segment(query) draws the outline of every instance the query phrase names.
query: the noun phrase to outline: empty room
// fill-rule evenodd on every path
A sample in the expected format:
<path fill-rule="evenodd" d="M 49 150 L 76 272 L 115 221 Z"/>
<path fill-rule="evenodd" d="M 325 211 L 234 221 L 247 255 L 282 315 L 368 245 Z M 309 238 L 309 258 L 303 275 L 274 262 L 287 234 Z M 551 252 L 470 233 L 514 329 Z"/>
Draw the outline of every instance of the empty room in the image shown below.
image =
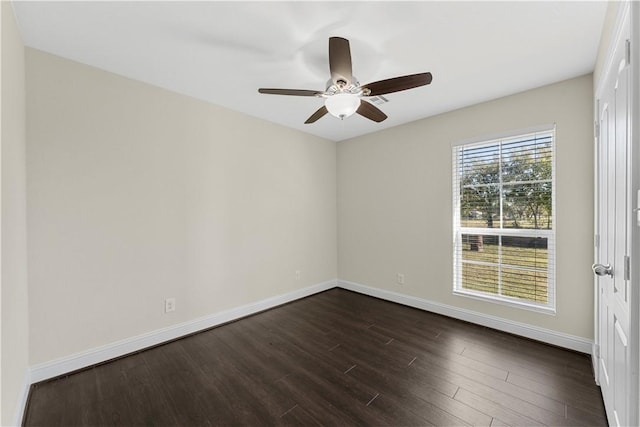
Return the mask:
<path fill-rule="evenodd" d="M 0 425 L 7 426 L 385 425 L 392 426 L 631 426 L 640 424 L 640 3 L 632 1 L 357 1 L 353 2 L 279 1 L 1 1 L 0 214 Z"/>

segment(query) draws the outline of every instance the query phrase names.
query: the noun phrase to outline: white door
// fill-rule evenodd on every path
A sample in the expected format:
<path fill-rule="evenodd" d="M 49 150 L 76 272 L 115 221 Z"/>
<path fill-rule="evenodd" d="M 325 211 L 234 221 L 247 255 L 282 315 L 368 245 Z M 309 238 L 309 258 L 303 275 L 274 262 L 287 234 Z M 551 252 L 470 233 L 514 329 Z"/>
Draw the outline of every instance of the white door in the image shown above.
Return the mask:
<path fill-rule="evenodd" d="M 630 70 L 628 54 L 628 46 L 630 35 L 629 20 L 625 19 L 619 40 L 616 44 L 613 60 L 607 74 L 606 83 L 601 91 L 599 101 L 599 133 L 597 153 L 597 232 L 599 236 L 594 271 L 598 276 L 597 284 L 598 300 L 598 330 L 600 349 L 598 357 L 598 378 L 601 388 L 609 422 L 613 426 L 626 426 L 629 422 L 630 350 L 629 339 L 629 256 L 630 242 L 628 238 L 630 215 L 630 198 L 629 181 L 630 171 L 629 144 L 630 106 L 629 86 Z"/>

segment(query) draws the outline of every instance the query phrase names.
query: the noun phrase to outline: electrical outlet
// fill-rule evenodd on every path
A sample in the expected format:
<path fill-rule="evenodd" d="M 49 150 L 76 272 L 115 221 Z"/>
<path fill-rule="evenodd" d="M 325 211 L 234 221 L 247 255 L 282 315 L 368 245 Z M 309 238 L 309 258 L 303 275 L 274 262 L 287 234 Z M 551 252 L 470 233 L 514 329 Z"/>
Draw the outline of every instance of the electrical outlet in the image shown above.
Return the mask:
<path fill-rule="evenodd" d="M 175 298 L 168 298 L 166 299 L 165 300 L 165 313 L 171 312 L 175 311 L 175 307 L 176 301 L 175 303 Z"/>
<path fill-rule="evenodd" d="M 295 273 L 295 278 L 296 280 L 300 280 L 301 276 L 301 272 L 300 270 L 296 270 Z"/>
<path fill-rule="evenodd" d="M 397 284 L 402 285 L 405 283 L 405 275 L 402 273 L 397 273 Z"/>

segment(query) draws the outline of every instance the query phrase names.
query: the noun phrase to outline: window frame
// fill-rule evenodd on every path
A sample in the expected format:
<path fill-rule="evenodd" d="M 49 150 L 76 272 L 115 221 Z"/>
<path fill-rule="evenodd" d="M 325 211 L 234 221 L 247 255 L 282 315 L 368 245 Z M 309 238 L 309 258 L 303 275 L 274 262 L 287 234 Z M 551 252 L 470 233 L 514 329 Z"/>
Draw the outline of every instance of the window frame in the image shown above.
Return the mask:
<path fill-rule="evenodd" d="M 460 296 L 553 315 L 556 313 L 556 288 L 555 267 L 557 263 L 556 242 L 556 232 L 557 228 L 556 217 L 556 150 L 557 140 L 555 123 L 517 130 L 510 131 L 494 135 L 460 141 L 452 144 L 453 212 L 453 294 Z M 500 223 L 499 228 L 485 228 L 465 227 L 461 226 L 461 188 L 460 157 L 461 149 L 498 144 L 508 140 L 524 137 L 541 133 L 552 133 L 551 154 L 551 229 L 523 229 L 503 228 L 502 205 L 503 200 L 502 191 L 504 187 L 502 180 L 502 170 L 499 175 L 500 197 Z M 505 236 L 542 237 L 547 239 L 548 258 L 547 273 L 547 303 L 539 303 L 505 295 L 462 288 L 462 264 L 466 263 L 483 265 L 481 261 L 463 261 L 461 247 L 464 234 L 496 236 Z M 486 265 L 496 266 L 500 269 L 503 264 L 500 260 L 497 264 L 487 263 Z M 500 154 L 499 163 L 503 159 Z"/>

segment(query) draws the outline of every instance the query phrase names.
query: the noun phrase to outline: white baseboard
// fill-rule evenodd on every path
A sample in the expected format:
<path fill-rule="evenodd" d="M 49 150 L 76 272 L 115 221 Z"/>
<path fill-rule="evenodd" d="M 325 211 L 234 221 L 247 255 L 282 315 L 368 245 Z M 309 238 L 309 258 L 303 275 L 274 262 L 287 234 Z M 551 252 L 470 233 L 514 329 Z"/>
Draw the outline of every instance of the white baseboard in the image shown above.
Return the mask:
<path fill-rule="evenodd" d="M 462 320 L 547 343 L 588 354 L 592 353 L 592 341 L 584 338 L 563 333 L 482 313 L 406 295 L 339 279 L 336 286 L 349 290 L 386 300 Z"/>
<path fill-rule="evenodd" d="M 58 376 L 99 363 L 169 341 L 177 338 L 231 321 L 283 304 L 336 287 L 336 279 L 322 283 L 238 307 L 144 334 L 129 338 L 52 361 L 32 366 L 30 376 L 30 383 L 34 383 Z"/>
<path fill-rule="evenodd" d="M 112 343 L 52 361 L 32 366 L 25 382 L 23 411 L 30 384 L 52 378 L 131 353 L 231 321 L 338 286 L 345 289 L 409 306 L 459 319 L 555 345 L 589 354 L 591 354 L 593 342 L 583 338 L 501 318 L 398 293 L 343 280 L 331 280 L 319 284 L 238 307 Z"/>
<path fill-rule="evenodd" d="M 13 426 L 21 426 L 23 421 L 24 416 L 30 388 L 32 382 L 31 379 L 30 370 L 27 369 L 24 375 L 22 384 L 14 417 Z"/>

